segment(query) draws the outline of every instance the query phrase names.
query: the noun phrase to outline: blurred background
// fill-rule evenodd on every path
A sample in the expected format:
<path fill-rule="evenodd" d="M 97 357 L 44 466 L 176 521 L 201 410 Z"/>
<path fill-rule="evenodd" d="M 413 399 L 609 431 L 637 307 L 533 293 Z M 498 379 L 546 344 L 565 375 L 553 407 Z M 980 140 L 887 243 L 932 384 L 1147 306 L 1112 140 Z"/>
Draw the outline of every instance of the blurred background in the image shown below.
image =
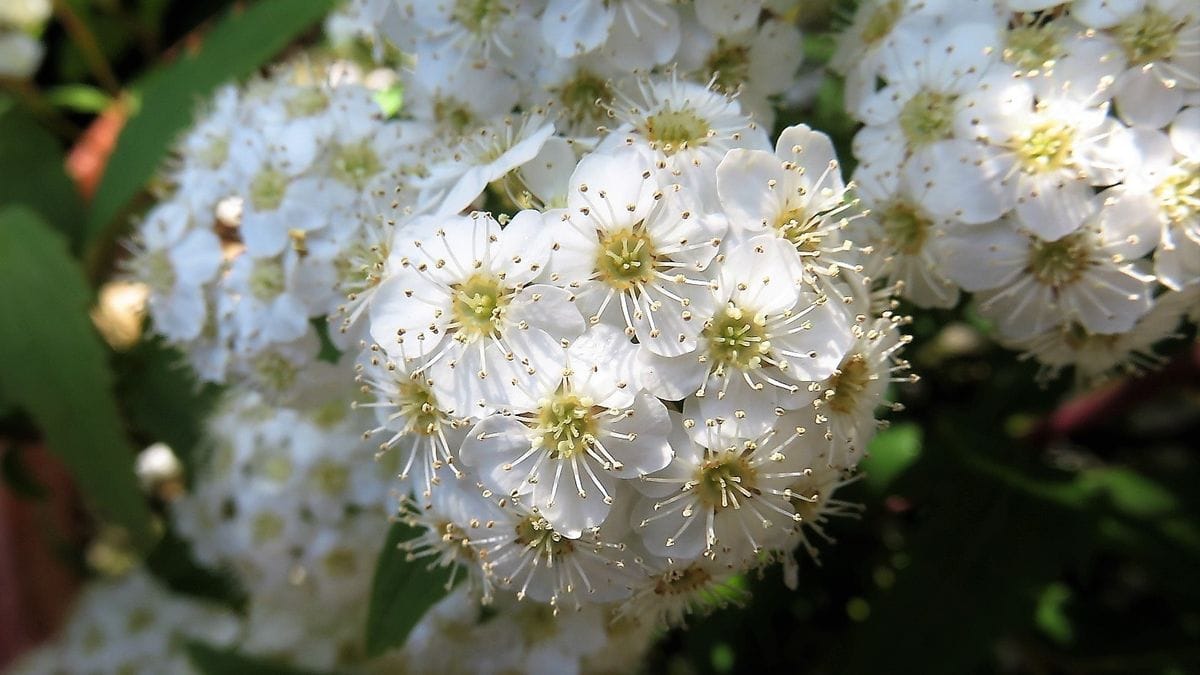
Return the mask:
<path fill-rule="evenodd" d="M 1170 342 L 1161 370 L 1081 394 L 1068 377 L 1039 385 L 1038 367 L 989 341 L 990 327 L 965 304 L 953 310 L 920 311 L 911 327 L 915 338 L 908 354 L 922 380 L 898 387 L 892 397 L 905 406 L 876 439 L 861 477 L 838 496 L 859 505 L 827 525 L 818 560 L 799 558 L 796 591 L 786 587 L 780 566 L 737 582 L 751 594 L 663 638 L 644 669 L 650 673 L 841 672 L 1200 673 L 1200 375 L 1200 352 L 1192 334 Z M 196 385 L 169 350 L 142 335 L 144 290 L 115 278 L 129 219 L 153 201 L 154 173 L 196 106 L 219 82 L 253 73 L 272 59 L 315 40 L 327 2 L 277 3 L 276 21 L 246 25 L 235 20 L 251 4 L 217 0 L 0 0 L 8 26 L 38 44 L 34 52 L 11 40 L 0 43 L 0 222 L 0 670 L 59 626 L 81 582 L 97 570 L 120 569 L 138 552 L 148 552 L 150 569 L 173 589 L 237 605 L 237 593 L 222 577 L 197 567 L 172 533 L 136 526 L 183 488 L 203 418 L 217 392 Z M 853 125 L 842 111 L 839 81 L 833 76 L 811 78 L 811 103 L 780 115 L 777 127 L 803 122 L 834 136 L 849 173 Z M 808 71 L 817 74 L 832 51 L 832 35 L 853 12 L 853 2 L 813 2 L 800 14 Z M 140 476 L 129 470 L 140 451 L 156 442 L 171 444 L 183 466 L 163 468 L 144 458 Z M 35 214 L 53 233 L 32 239 L 13 214 Z M 99 512 L 124 527 L 101 527 L 90 514 Z"/>

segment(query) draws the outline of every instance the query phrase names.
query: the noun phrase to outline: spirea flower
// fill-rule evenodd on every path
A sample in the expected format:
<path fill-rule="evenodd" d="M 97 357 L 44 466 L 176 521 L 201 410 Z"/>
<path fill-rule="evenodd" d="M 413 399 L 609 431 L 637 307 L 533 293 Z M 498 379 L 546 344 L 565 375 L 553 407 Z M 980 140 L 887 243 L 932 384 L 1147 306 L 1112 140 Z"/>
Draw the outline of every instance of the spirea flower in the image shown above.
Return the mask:
<path fill-rule="evenodd" d="M 1156 304 L 1200 281 L 1200 236 L 1196 230 L 1196 107 L 1188 105 L 1197 89 L 1197 11 L 1178 2 L 1077 2 L 863 3 L 843 42 L 835 65 L 847 76 L 849 111 L 865 125 L 854 138 L 859 194 L 871 214 L 850 226 L 848 235 L 865 254 L 859 261 L 867 275 L 899 286 L 900 294 L 920 305 L 950 307 L 964 290 L 985 316 L 995 321 L 999 340 L 1042 361 L 1048 374 L 1073 366 L 1082 385 L 1115 371 L 1151 366 L 1154 343 L 1173 334 L 1172 310 L 1153 311 Z M 871 258 L 877 249 L 889 260 Z"/>

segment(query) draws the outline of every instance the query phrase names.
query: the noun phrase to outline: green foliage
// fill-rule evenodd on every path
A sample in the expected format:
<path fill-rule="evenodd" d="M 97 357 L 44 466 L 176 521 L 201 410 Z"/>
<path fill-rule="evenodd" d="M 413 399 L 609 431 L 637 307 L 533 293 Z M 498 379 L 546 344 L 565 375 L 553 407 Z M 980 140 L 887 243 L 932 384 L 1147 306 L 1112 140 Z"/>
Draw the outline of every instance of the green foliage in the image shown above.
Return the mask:
<path fill-rule="evenodd" d="M 98 88 L 81 84 L 65 84 L 46 91 L 46 99 L 55 106 L 77 112 L 97 114 L 101 113 L 113 103 L 112 97 Z"/>
<path fill-rule="evenodd" d="M 366 634 L 366 649 L 368 656 L 376 656 L 403 644 L 409 633 L 428 609 L 445 595 L 450 585 L 453 570 L 449 567 L 429 567 L 429 563 L 423 560 L 409 560 L 408 555 L 401 545 L 419 535 L 421 530 L 402 521 L 396 521 L 390 527 L 386 542 L 377 563 L 368 612 Z"/>
<path fill-rule="evenodd" d="M 78 251 L 84 229 L 84 214 L 82 204 L 64 169 L 64 157 L 58 141 L 38 124 L 36 120 L 5 97 L 0 96 L 0 207 L 15 204 L 22 204 L 35 211 L 48 223 L 67 237 L 73 250 Z"/>
<path fill-rule="evenodd" d="M 912 423 L 903 423 L 889 428 L 880 432 L 871 442 L 868 456 L 861 462 L 859 467 L 864 476 L 865 483 L 873 493 L 882 494 L 891 483 L 917 460 L 921 451 L 922 435 L 920 428 Z"/>
<path fill-rule="evenodd" d="M 186 646 L 188 656 L 195 668 L 204 675 L 318 675 L 313 671 L 296 668 L 277 663 L 268 659 L 250 657 L 233 650 L 220 649 L 198 642 L 189 642 Z"/>
<path fill-rule="evenodd" d="M 127 529 L 136 544 L 145 546 L 150 538 L 148 511 L 133 472 L 133 452 L 125 438 L 112 391 L 113 375 L 109 369 L 103 347 L 88 318 L 89 291 L 63 240 L 36 213 L 19 206 L 0 211 L 0 317 L 0 377 L 7 397 L 24 407 L 43 431 L 48 447 L 66 462 L 89 501 L 102 516 Z"/>
<path fill-rule="evenodd" d="M 202 385 L 196 378 L 178 352 L 156 339 L 143 342 L 128 352 L 118 354 L 113 361 L 118 375 L 117 392 L 125 413 L 140 439 L 146 444 L 161 440 L 169 445 L 189 471 L 195 466 L 195 450 L 201 439 L 204 421 L 213 407 L 220 392 L 215 385 Z"/>
<path fill-rule="evenodd" d="M 277 54 L 302 32 L 313 25 L 331 9 L 334 0 L 260 0 L 239 13 L 230 14 L 205 35 L 201 50 L 195 54 L 184 54 L 175 61 L 147 75 L 135 85 L 136 110 L 124 129 L 102 179 L 87 224 L 87 235 L 97 246 L 91 256 L 103 258 L 114 232 L 114 222 L 155 173 L 171 143 L 191 121 L 196 107 L 217 86 L 231 79 L 246 76 Z"/>

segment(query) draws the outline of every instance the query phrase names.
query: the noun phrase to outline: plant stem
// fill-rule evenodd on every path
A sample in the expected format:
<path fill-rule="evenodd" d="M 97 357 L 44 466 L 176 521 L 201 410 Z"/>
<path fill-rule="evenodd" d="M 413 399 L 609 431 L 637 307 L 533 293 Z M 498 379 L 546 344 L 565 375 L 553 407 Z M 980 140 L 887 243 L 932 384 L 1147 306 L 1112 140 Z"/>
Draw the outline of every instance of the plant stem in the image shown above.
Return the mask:
<path fill-rule="evenodd" d="M 101 50 L 99 43 L 88 25 L 70 5 L 66 0 L 53 0 L 54 11 L 72 40 L 80 50 L 89 69 L 98 82 L 114 96 L 120 92 L 121 86 L 111 66 Z"/>

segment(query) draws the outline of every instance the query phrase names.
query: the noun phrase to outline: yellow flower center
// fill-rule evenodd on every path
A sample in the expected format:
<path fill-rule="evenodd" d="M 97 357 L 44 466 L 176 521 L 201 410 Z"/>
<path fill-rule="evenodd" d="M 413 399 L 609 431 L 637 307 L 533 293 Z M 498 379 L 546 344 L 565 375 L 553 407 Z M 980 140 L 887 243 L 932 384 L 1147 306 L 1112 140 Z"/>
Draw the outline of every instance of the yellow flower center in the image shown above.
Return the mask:
<path fill-rule="evenodd" d="M 733 449 L 727 449 L 709 457 L 697 470 L 694 480 L 700 500 L 706 507 L 719 511 L 729 508 L 739 508 L 741 503 L 747 498 L 747 492 L 757 494 L 758 471 L 751 465 L 746 455 Z"/>
<path fill-rule="evenodd" d="M 1184 28 L 1186 21 L 1179 21 L 1168 14 L 1154 7 L 1150 6 L 1134 14 L 1112 30 L 1123 50 L 1131 66 L 1139 66 L 1171 57 L 1178 46 L 1179 33 Z"/>
<path fill-rule="evenodd" d="M 1064 122 L 1056 120 L 1046 120 L 1036 125 L 1016 139 L 1015 151 L 1023 169 L 1029 173 L 1044 173 L 1058 170 L 1072 164 L 1072 147 L 1076 132 L 1074 128 Z"/>
<path fill-rule="evenodd" d="M 827 404 L 830 409 L 841 414 L 849 414 L 855 411 L 863 393 L 872 380 L 872 373 L 865 355 L 858 353 L 853 353 L 844 359 L 838 370 L 829 378 L 827 390 L 833 393 L 826 398 Z"/>
<path fill-rule="evenodd" d="M 722 366 L 730 366 L 745 371 L 760 367 L 763 356 L 769 353 L 770 347 L 769 337 L 764 319 L 754 316 L 733 305 L 729 305 L 718 312 L 702 331 L 702 335 L 707 341 L 710 356 L 714 362 Z"/>
<path fill-rule="evenodd" d="M 902 131 L 911 146 L 922 147 L 938 140 L 949 138 L 952 132 L 953 123 L 955 95 L 926 90 L 922 90 L 915 95 L 902 107 L 899 117 L 899 123 Z"/>
<path fill-rule="evenodd" d="M 539 435 L 537 441 L 541 447 L 548 448 L 553 459 L 568 459 L 586 451 L 594 440 L 598 430 L 594 402 L 588 398 L 560 391 L 552 398 L 541 403 L 537 417 L 536 431 Z"/>
<path fill-rule="evenodd" d="M 916 206 L 902 201 L 896 201 L 880 213 L 880 221 L 886 236 L 898 252 L 908 255 L 915 255 L 919 253 L 927 239 L 932 221 L 923 215 Z"/>
<path fill-rule="evenodd" d="M 1091 249 L 1084 234 L 1077 232 L 1052 242 L 1040 240 L 1036 240 L 1029 250 L 1027 268 L 1030 274 L 1042 284 L 1054 287 L 1059 287 L 1073 283 L 1078 280 L 1091 264 Z"/>
<path fill-rule="evenodd" d="M 459 325 L 459 334 L 469 340 L 490 336 L 499 332 L 504 311 L 511 299 L 512 294 L 496 276 L 486 273 L 476 273 L 461 283 L 452 286 L 455 296 L 452 305 L 452 320 Z"/>
<path fill-rule="evenodd" d="M 595 264 L 600 280 L 618 291 L 628 290 L 653 280 L 657 255 L 654 245 L 640 222 L 631 227 L 602 235 Z"/>
<path fill-rule="evenodd" d="M 651 143 L 668 154 L 672 154 L 685 148 L 703 145 L 707 140 L 710 130 L 710 123 L 690 110 L 666 110 L 648 117 L 642 130 Z"/>

